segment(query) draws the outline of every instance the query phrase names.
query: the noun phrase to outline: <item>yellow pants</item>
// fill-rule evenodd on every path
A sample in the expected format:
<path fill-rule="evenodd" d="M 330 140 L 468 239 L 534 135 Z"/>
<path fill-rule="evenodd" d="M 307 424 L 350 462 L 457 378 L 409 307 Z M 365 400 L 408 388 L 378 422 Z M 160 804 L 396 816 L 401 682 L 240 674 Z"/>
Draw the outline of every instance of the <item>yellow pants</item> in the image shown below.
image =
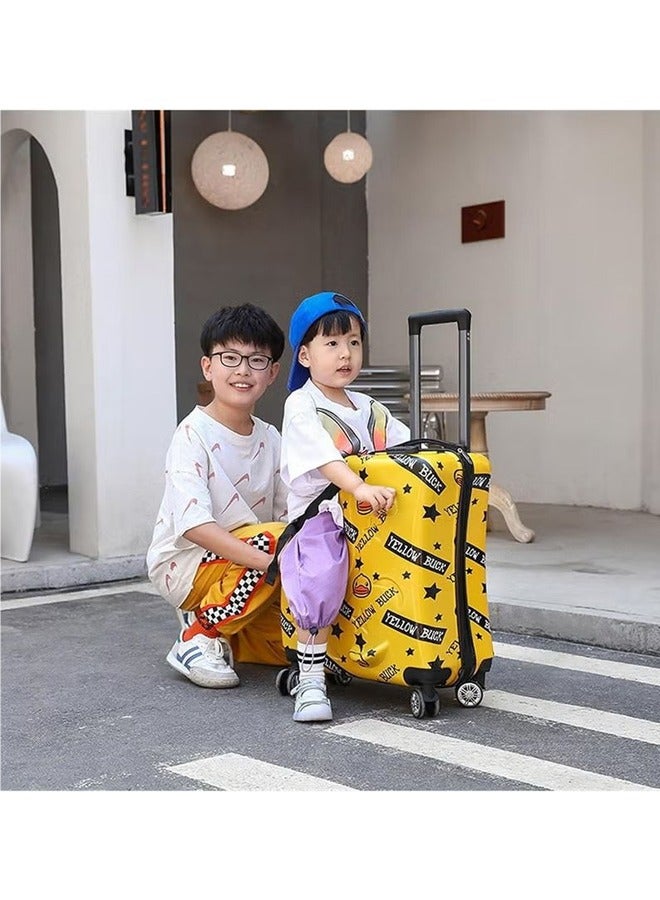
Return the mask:
<path fill-rule="evenodd" d="M 287 660 L 283 649 L 280 610 L 280 582 L 278 577 L 274 585 L 265 584 L 265 574 L 258 576 L 255 572 L 225 559 L 216 559 L 199 565 L 190 593 L 181 606 L 181 610 L 212 610 L 218 618 L 216 630 L 229 641 L 236 661 L 286 666 Z M 285 522 L 271 522 L 240 527 L 231 534 L 244 541 L 260 537 L 265 552 L 274 553 L 278 537 L 285 528 Z"/>

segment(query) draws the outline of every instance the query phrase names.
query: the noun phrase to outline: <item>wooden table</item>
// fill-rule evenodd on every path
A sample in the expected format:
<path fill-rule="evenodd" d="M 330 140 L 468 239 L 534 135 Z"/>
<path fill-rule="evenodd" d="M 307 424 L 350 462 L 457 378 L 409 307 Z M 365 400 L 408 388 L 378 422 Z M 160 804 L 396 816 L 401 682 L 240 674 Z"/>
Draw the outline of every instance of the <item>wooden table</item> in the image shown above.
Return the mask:
<path fill-rule="evenodd" d="M 546 400 L 552 395 L 547 392 L 493 392 L 471 394 L 470 450 L 488 455 L 485 417 L 490 411 L 538 410 L 545 408 Z M 521 522 L 516 506 L 510 494 L 503 488 L 494 484 L 491 478 L 489 497 L 489 503 L 501 513 L 512 536 L 520 542 L 526 543 L 534 540 L 535 534 Z M 458 393 L 423 393 L 421 399 L 421 413 L 458 412 Z"/>

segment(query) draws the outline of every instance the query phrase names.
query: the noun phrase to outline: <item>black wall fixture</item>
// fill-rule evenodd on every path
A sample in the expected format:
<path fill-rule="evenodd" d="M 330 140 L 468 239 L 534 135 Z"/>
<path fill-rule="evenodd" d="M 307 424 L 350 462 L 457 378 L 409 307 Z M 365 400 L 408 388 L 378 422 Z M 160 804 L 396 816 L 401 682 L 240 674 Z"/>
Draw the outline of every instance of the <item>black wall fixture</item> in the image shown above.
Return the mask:
<path fill-rule="evenodd" d="M 159 214 L 172 212 L 171 189 L 171 137 L 170 112 L 162 110 L 133 110 L 132 115 L 132 129 L 124 131 L 124 155 L 125 161 L 126 195 L 135 198 L 135 214 Z"/>

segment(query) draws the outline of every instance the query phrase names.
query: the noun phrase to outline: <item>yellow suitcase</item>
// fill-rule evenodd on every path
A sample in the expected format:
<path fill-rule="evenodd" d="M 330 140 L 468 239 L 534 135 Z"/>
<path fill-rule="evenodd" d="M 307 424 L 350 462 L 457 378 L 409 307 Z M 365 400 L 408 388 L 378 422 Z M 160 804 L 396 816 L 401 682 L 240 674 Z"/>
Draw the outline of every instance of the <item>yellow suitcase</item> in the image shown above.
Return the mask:
<path fill-rule="evenodd" d="M 443 310 L 409 317 L 411 372 L 411 433 L 419 435 L 421 418 L 419 374 L 419 344 L 422 325 L 456 321 L 459 328 L 459 445 L 419 438 L 386 450 L 345 458 L 348 465 L 364 479 L 397 488 L 395 503 L 386 516 L 379 517 L 368 508 L 362 510 L 351 495 L 340 492 L 350 563 L 347 593 L 328 642 L 326 668 L 335 682 L 348 685 L 353 677 L 411 687 L 410 704 L 414 717 L 435 716 L 441 707 L 438 689 L 453 688 L 461 706 L 474 707 L 482 701 L 486 673 L 492 664 L 493 652 L 486 589 L 486 528 L 490 466 L 486 455 L 469 453 L 469 340 L 470 314 L 468 310 Z M 283 643 L 293 666 L 278 673 L 276 685 L 282 694 L 289 693 L 296 681 L 295 627 L 284 602 L 282 612 Z"/>

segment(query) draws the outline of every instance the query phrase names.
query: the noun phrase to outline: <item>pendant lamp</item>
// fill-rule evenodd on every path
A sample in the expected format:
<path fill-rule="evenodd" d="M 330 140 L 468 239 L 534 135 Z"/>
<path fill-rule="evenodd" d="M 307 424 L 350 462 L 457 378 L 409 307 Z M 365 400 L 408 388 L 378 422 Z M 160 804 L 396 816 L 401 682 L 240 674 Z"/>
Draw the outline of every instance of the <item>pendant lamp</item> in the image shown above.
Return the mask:
<path fill-rule="evenodd" d="M 194 152 L 191 165 L 192 178 L 198 192 L 211 204 L 222 209 L 233 210 L 245 208 L 256 202 L 265 191 L 269 178 L 269 168 L 267 159 L 262 149 L 254 140 L 239 132 L 231 131 L 231 110 L 228 115 L 228 130 L 212 134 L 202 141 Z"/>
<path fill-rule="evenodd" d="M 343 183 L 354 183 L 361 179 L 369 170 L 372 164 L 373 156 L 371 146 L 364 137 L 351 131 L 350 126 L 350 112 L 347 112 L 347 131 L 339 134 L 326 146 L 324 153 L 324 165 L 329 174 L 336 180 Z"/>

